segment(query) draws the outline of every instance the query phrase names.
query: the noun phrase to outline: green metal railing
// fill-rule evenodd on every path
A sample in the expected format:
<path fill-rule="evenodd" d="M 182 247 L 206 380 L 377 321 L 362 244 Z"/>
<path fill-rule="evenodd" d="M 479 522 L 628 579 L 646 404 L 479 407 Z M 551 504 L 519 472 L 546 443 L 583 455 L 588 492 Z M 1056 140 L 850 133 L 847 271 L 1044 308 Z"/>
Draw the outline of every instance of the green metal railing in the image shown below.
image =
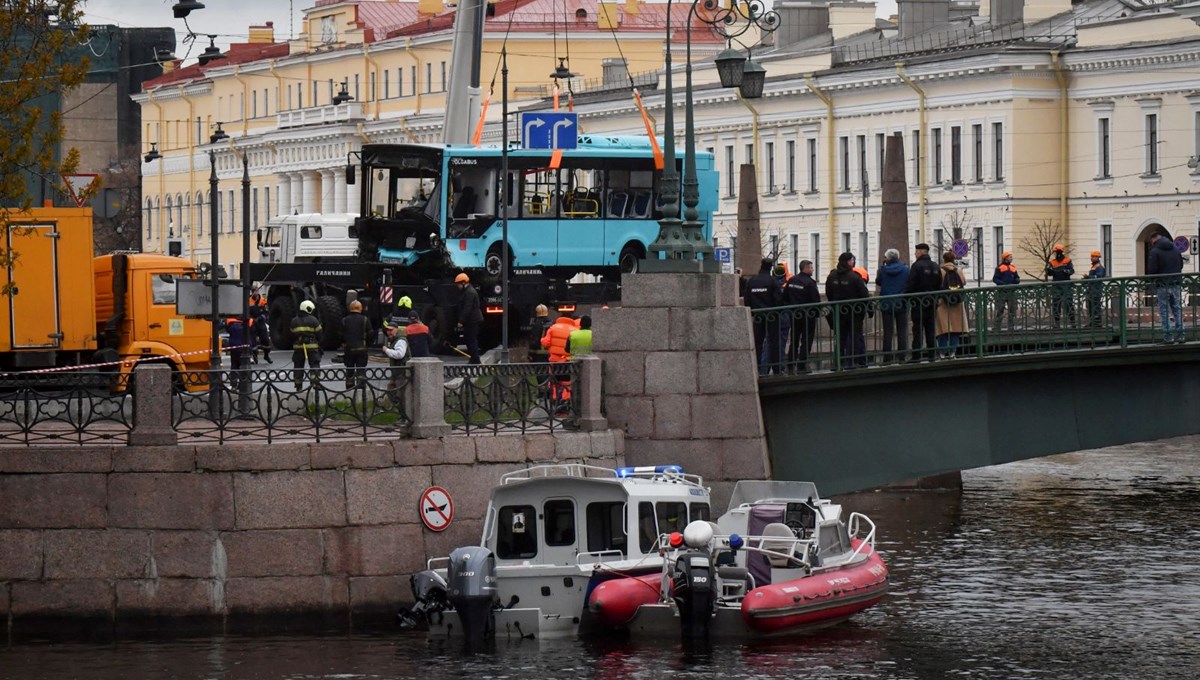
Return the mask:
<path fill-rule="evenodd" d="M 1165 275 L 973 288 L 753 310 L 752 314 L 761 376 L 792 375 L 969 358 L 1121 348 L 1200 339 L 1200 274 Z M 1164 328 L 1159 299 L 1173 296 L 1180 307 L 1180 330 Z M 919 327 L 921 331 L 919 342 L 914 334 Z"/>

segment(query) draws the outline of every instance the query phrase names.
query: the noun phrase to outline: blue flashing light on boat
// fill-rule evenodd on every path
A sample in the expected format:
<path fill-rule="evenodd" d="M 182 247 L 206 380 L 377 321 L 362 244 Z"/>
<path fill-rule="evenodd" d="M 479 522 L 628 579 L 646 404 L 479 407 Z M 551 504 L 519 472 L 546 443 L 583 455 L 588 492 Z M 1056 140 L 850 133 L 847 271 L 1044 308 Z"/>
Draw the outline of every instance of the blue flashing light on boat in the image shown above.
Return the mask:
<path fill-rule="evenodd" d="M 681 474 L 684 472 L 682 466 L 676 465 L 661 465 L 657 466 L 633 466 L 617 467 L 616 472 L 617 478 L 627 478 L 632 477 L 638 474 L 647 474 L 651 473 L 658 474 L 672 473 L 677 474 Z"/>
<path fill-rule="evenodd" d="M 729 536 L 728 541 L 730 548 L 735 551 L 743 547 L 744 541 L 742 537 L 738 533 L 734 533 Z"/>

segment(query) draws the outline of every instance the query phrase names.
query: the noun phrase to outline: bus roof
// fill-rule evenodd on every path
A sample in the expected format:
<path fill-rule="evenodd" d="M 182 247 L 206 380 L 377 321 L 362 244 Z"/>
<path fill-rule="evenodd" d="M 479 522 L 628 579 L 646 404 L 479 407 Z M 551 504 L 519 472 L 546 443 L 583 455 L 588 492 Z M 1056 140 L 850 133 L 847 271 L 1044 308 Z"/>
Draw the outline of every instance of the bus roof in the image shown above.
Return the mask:
<path fill-rule="evenodd" d="M 577 149 L 563 149 L 563 158 L 582 157 L 637 158 L 653 157 L 653 149 L 648 136 L 592 135 L 594 134 L 579 135 Z M 364 144 L 364 152 L 370 147 L 381 149 L 388 147 L 407 147 L 446 151 L 455 156 L 497 157 L 501 155 L 501 149 L 499 145 L 476 146 L 472 145 L 449 145 L 418 143 L 404 143 L 400 144 Z M 553 153 L 552 149 L 528 149 L 520 147 L 510 147 L 508 155 L 518 157 L 545 157 Z M 676 156 L 682 160 L 684 152 L 682 148 L 676 147 Z M 697 150 L 697 156 L 709 156 L 708 152 Z M 658 141 L 661 149 L 663 141 L 660 137 Z"/>

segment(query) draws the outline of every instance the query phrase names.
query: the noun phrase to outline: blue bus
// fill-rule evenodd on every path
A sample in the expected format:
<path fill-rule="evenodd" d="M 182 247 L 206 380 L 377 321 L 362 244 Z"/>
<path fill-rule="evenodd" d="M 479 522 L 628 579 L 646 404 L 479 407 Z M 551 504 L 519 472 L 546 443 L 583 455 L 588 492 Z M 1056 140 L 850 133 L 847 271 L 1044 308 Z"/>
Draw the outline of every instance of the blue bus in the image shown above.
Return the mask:
<path fill-rule="evenodd" d="M 635 272 L 649 245 L 657 239 L 661 214 L 661 172 L 656 170 L 649 138 L 581 135 L 576 149 L 564 151 L 556 168 L 550 150 L 510 149 L 506 205 L 501 205 L 501 148 L 418 144 L 364 144 L 361 151 L 361 202 L 357 228 L 360 259 L 394 265 L 407 273 L 402 277 L 414 282 L 444 277 L 451 270 L 482 270 L 493 276 L 501 274 L 503 246 L 501 215 L 507 214 L 510 267 L 513 271 L 537 271 L 563 279 L 583 272 L 614 278 L 620 273 Z M 699 210 L 704 238 L 711 241 L 713 212 L 717 209 L 718 179 L 711 153 L 696 153 L 700 195 Z"/>

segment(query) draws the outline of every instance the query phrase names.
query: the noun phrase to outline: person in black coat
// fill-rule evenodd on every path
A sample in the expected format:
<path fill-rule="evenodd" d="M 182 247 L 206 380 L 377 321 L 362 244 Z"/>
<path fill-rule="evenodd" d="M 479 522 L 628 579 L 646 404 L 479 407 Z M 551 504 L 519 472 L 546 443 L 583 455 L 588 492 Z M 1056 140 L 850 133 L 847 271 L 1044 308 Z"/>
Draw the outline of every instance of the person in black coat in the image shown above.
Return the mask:
<path fill-rule="evenodd" d="M 1184 343 L 1186 339 L 1182 324 L 1181 293 L 1181 276 L 1164 276 L 1151 284 L 1156 286 L 1156 290 L 1160 321 L 1163 331 L 1163 342 L 1169 344 L 1173 342 Z M 1146 270 L 1147 275 L 1177 275 L 1182 272 L 1183 264 L 1182 256 L 1168 235 L 1160 232 L 1151 236 L 1151 247 L 1147 257 Z M 1174 318 L 1174 336 L 1171 329 L 1170 317 Z"/>
<path fill-rule="evenodd" d="M 806 362 L 813 345 L 819 309 L 811 308 L 802 312 L 795 312 L 792 327 L 792 331 L 787 359 L 792 372 L 806 372 Z M 812 275 L 814 270 L 813 262 L 804 260 L 799 263 L 798 273 L 788 280 L 783 292 L 786 305 L 806 305 L 820 302 L 820 293 L 816 282 Z"/>
<path fill-rule="evenodd" d="M 869 312 L 867 300 L 870 294 L 865 282 L 860 274 L 854 270 L 856 263 L 855 256 L 848 251 L 839 255 L 837 267 L 828 275 L 825 285 L 826 299 L 831 302 L 843 302 L 837 309 L 838 329 L 843 368 L 865 367 L 867 363 L 864 328 L 865 318 Z M 849 302 L 862 299 L 862 302 Z M 829 322 L 833 322 L 832 315 Z"/>
<path fill-rule="evenodd" d="M 480 297 L 478 291 L 471 285 L 468 275 L 460 272 L 455 278 L 455 282 L 461 290 L 462 295 L 459 302 L 457 320 L 462 332 L 467 349 L 470 364 L 480 364 L 480 357 L 478 339 L 479 332 L 483 319 Z"/>
<path fill-rule="evenodd" d="M 932 360 L 936 347 L 935 321 L 936 317 L 936 296 L 928 295 L 921 295 L 910 302 L 912 325 L 912 350 L 911 361 Z M 941 289 L 942 277 L 939 265 L 933 262 L 929 254 L 929 245 L 920 242 L 915 248 L 916 259 L 912 263 L 904 290 L 904 294 L 931 293 Z M 922 338 L 924 338 L 924 354 L 922 354 Z"/>
<path fill-rule="evenodd" d="M 343 362 L 346 367 L 345 384 L 347 390 L 366 386 L 365 370 L 368 360 L 368 346 L 374 342 L 375 332 L 370 320 L 362 314 L 363 304 L 355 299 L 348 304 L 348 313 L 342 320 L 344 343 Z"/>
<path fill-rule="evenodd" d="M 752 311 L 780 306 L 783 300 L 782 289 L 772 274 L 774 263 L 770 258 L 764 258 L 761 262 L 759 273 L 747 280 L 744 291 L 744 302 Z M 764 376 L 778 359 L 772 362 L 764 355 L 764 344 L 778 348 L 778 342 L 764 343 L 773 330 L 777 336 L 778 322 L 769 322 L 765 315 L 752 315 L 756 355 L 759 365 L 759 374 Z"/>

